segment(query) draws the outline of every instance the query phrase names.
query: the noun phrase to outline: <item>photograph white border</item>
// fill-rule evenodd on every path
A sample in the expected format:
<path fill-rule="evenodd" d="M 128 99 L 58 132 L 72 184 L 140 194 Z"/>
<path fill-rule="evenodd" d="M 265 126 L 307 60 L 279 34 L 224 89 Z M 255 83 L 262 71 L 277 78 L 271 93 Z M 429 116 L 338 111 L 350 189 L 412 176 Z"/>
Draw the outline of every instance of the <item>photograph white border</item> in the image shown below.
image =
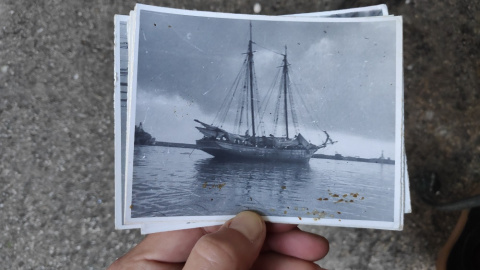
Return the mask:
<path fill-rule="evenodd" d="M 142 228 L 142 234 L 178 229 L 193 228 L 191 227 L 218 225 L 223 221 L 199 222 L 179 222 L 161 222 L 143 223 L 127 225 L 124 224 L 123 210 L 125 206 L 125 201 L 121 199 L 122 189 L 125 185 L 125 178 L 121 179 L 121 165 L 121 155 L 126 155 L 121 150 L 121 138 L 126 135 L 121 132 L 121 123 L 123 120 L 121 116 L 121 96 L 120 92 L 121 88 L 120 83 L 120 70 L 121 56 L 120 41 L 121 32 L 120 23 L 128 23 L 129 15 L 115 15 L 114 68 L 114 73 L 115 91 L 114 96 L 115 128 L 115 189 L 115 223 L 116 229 L 125 229 Z M 405 213 L 411 213 L 411 209 L 408 172 L 405 153 L 405 149 L 402 160 L 404 168 L 404 173 L 405 193 Z M 301 15 L 317 16 L 321 16 L 325 13 L 332 14 L 332 12 L 318 12 L 314 13 L 305 13 Z M 358 9 L 348 9 L 349 13 Z M 404 137 L 402 137 L 402 145 L 404 145 Z M 364 7 L 359 9 L 365 10 Z"/>
<path fill-rule="evenodd" d="M 121 50 L 120 45 L 121 41 L 120 38 L 121 34 L 120 25 L 122 23 L 128 23 L 129 16 L 125 15 L 115 15 L 114 18 L 114 135 L 115 156 L 114 154 L 115 180 L 115 229 L 127 229 L 140 228 L 140 225 L 128 225 L 124 224 L 124 212 L 125 200 L 123 200 L 122 191 L 122 187 L 126 188 L 125 184 L 125 179 L 122 179 L 122 168 L 121 164 L 122 154 L 122 137 L 126 135 L 122 133 L 121 124 L 123 120 L 121 114 L 121 83 L 120 76 Z"/>
<path fill-rule="evenodd" d="M 181 10 L 159 7 L 155 7 L 138 4 L 135 9 L 135 14 L 138 15 L 140 11 L 164 12 L 174 14 L 196 16 L 203 16 L 219 18 L 249 20 L 287 21 L 320 22 L 357 22 L 366 21 L 370 22 L 381 21 L 396 21 L 397 38 L 396 42 L 397 46 L 396 87 L 396 118 L 395 128 L 396 132 L 395 145 L 396 153 L 395 160 L 402 161 L 401 129 L 402 124 L 401 121 L 403 116 L 401 112 L 403 99 L 402 76 L 402 22 L 401 17 L 372 17 L 364 18 L 360 17 L 356 18 L 323 18 L 275 16 L 247 15 Z M 274 222 L 285 223 L 350 227 L 369 228 L 377 228 L 397 230 L 401 228 L 402 217 L 399 215 L 404 213 L 403 208 L 402 195 L 404 191 L 401 190 L 402 186 L 401 175 L 402 175 L 401 166 L 402 162 L 395 163 L 395 176 L 394 205 L 393 222 L 385 222 L 358 220 L 353 220 L 319 219 L 318 221 L 311 218 L 303 218 L 300 220 L 293 217 L 288 217 L 266 216 L 264 220 Z M 131 90 L 129 98 L 129 114 L 127 156 L 127 196 L 126 205 L 131 205 L 132 201 L 132 196 L 131 192 L 132 188 L 133 152 L 133 140 L 129 139 L 134 137 L 134 124 L 136 104 L 136 92 Z M 132 218 L 130 207 L 126 207 L 126 224 L 162 221 L 200 221 L 227 220 L 233 216 L 192 217 L 194 216 L 174 217 Z M 134 61 L 130 64 L 133 68 L 132 71 L 131 89 L 136 89 L 137 85 L 137 74 L 138 62 Z M 134 53 L 132 57 L 138 54 L 139 37 L 135 35 L 133 48 Z M 136 16 L 134 19 L 134 33 L 139 33 L 139 24 L 140 16 Z"/>
<path fill-rule="evenodd" d="M 304 13 L 288 15 L 286 16 L 321 16 L 325 17 L 328 16 L 345 14 L 350 13 L 369 12 L 377 10 L 381 12 L 383 14 L 380 16 L 388 16 L 388 9 L 386 5 L 384 4 L 380 4 L 382 5 L 378 5 L 363 7 L 353 8 L 337 10 L 328 11 L 316 12 L 308 13 Z M 369 17 L 373 17 L 371 16 L 366 16 Z"/>
<path fill-rule="evenodd" d="M 116 225 L 122 225 L 116 227 L 127 228 L 138 228 L 140 223 L 141 225 L 145 227 L 145 231 L 148 233 L 155 231 L 149 228 L 154 228 L 156 225 L 153 224 L 158 224 L 159 226 L 162 222 L 162 224 L 166 222 L 169 223 L 169 228 L 171 226 L 170 225 L 175 226 L 174 223 L 181 224 L 181 223 L 185 223 L 184 221 L 176 220 L 177 219 L 173 217 L 171 218 L 166 218 L 169 220 L 163 220 L 153 221 L 149 219 L 151 218 L 133 219 L 137 222 L 133 223 L 125 224 L 119 221 L 119 219 L 121 220 L 123 215 L 117 215 L 119 209 L 123 208 L 122 207 L 122 202 L 118 203 L 116 203 Z M 259 15 L 248 15 L 228 14 L 224 13 L 220 14 L 212 12 L 199 12 L 195 11 L 175 10 L 179 13 L 176 14 L 182 14 L 187 13 L 185 14 L 194 13 L 205 13 L 209 15 L 209 16 L 214 15 L 220 15 L 215 17 L 235 17 L 239 16 L 249 20 L 253 18 L 250 17 L 255 17 L 256 20 Z M 208 223 L 204 223 L 210 225 L 218 223 L 222 223 L 226 220 L 233 216 L 219 216 L 215 221 L 215 218 L 211 219 L 212 218 L 208 217 L 208 221 L 205 220 L 206 217 L 196 217 L 194 218 L 198 218 L 199 222 L 202 220 Z M 328 18 L 325 20 L 319 20 L 322 21 L 353 21 L 349 18 Z M 360 227 L 358 223 L 358 221 L 352 221 L 355 223 L 350 226 L 348 226 L 347 221 L 348 220 L 343 220 L 340 222 L 344 222 L 339 226 L 349 227 Z M 278 217 L 282 219 L 277 221 L 275 217 L 266 217 L 265 219 L 270 221 L 279 222 L 285 222 L 285 217 Z M 128 126 L 130 130 L 126 137 L 133 136 L 132 128 L 130 123 Z M 381 226 L 375 226 L 376 228 L 380 228 L 380 227 L 388 229 L 392 226 L 386 226 L 383 224 L 376 224 Z M 172 9 L 166 8 L 153 7 L 154 9 L 159 10 L 165 10 L 172 11 Z M 294 219 L 294 224 L 300 224 L 298 223 L 304 224 L 304 222 L 298 222 L 300 221 L 294 218 L 288 218 L 290 219 Z M 397 186 L 395 186 L 395 195 L 397 198 L 399 190 Z M 266 20 L 272 20 L 272 16 L 262 16 Z M 312 223 L 313 224 L 324 225 L 330 225 L 328 224 L 319 224 L 319 221 L 317 221 Z M 129 109 L 130 113 L 129 119 L 132 115 L 131 114 L 132 112 L 134 117 L 135 112 Z M 396 160 L 404 160 L 397 157 L 401 154 L 397 151 L 397 155 Z M 126 192 L 126 198 L 128 199 L 129 196 L 131 196 L 131 192 L 130 193 Z M 117 178 L 118 172 L 117 168 L 116 170 L 116 183 L 119 182 Z M 133 143 L 132 140 L 131 140 L 126 139 L 132 144 L 130 147 L 133 149 Z M 317 13 L 311 13 L 311 15 L 316 14 L 317 16 L 321 13 L 323 13 L 324 12 L 321 12 Z M 312 21 L 310 17 L 305 20 L 300 20 L 303 21 Z M 340 225 L 338 224 L 329 224 L 332 226 L 338 226 Z M 123 19 L 128 19 L 128 16 L 123 16 L 122 15 Z M 129 162 L 128 162 L 128 167 L 134 164 Z M 129 106 L 131 109 L 132 103 L 129 102 Z M 406 168 L 404 168 L 404 172 L 402 173 L 407 173 Z M 116 184 L 116 193 L 119 192 Z M 138 42 L 138 38 L 135 38 L 135 42 Z M 133 99 L 129 97 L 129 101 L 133 101 Z M 187 224 L 193 224 L 193 222 L 187 222 Z M 116 143 L 116 148 L 117 146 L 117 137 L 115 141 Z M 302 218 L 302 220 L 309 220 L 306 218 Z M 361 17 L 358 17 L 353 20 L 357 20 Z M 372 21 L 370 16 L 368 21 Z M 195 222 L 197 226 L 195 227 L 197 227 L 199 223 Z M 402 156 L 406 153 L 402 152 Z M 131 180 L 130 182 L 130 189 L 131 187 Z M 128 76 L 131 76 L 130 72 Z M 402 94 L 402 100 L 403 98 L 403 92 Z M 128 212 L 128 208 L 124 208 L 127 210 Z M 396 213 L 395 216 L 399 216 Z M 398 37 L 397 39 L 397 44 L 398 42 Z M 396 168 L 396 172 L 397 170 L 399 168 Z M 146 6 L 144 5 L 139 5 L 142 6 Z M 365 226 L 368 227 L 372 227 L 370 226 Z M 400 27 L 401 29 L 401 25 L 400 23 Z M 397 101 L 397 105 L 398 107 L 398 103 Z M 403 118 L 403 114 L 402 112 L 402 116 Z M 398 115 L 397 113 L 397 117 L 398 119 Z M 127 173 L 128 169 L 126 169 Z M 131 197 L 129 198 L 131 201 Z M 396 202 L 399 200 L 395 200 Z M 128 221 L 132 221 L 134 220 L 130 220 Z M 143 228 L 142 226 L 142 230 L 143 232 Z M 130 53 L 129 56 L 130 58 Z M 136 62 L 135 65 L 136 67 Z M 398 90 L 397 93 L 398 95 Z M 117 165 L 117 160 L 116 163 Z"/>

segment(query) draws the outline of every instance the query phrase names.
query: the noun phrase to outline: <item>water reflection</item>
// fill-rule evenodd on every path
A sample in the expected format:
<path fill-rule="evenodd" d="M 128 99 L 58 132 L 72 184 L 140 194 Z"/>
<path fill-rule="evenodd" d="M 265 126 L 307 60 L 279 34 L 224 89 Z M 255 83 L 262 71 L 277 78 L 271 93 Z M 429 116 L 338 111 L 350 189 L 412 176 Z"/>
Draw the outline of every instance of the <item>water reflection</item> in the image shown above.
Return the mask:
<path fill-rule="evenodd" d="M 188 152 L 184 149 L 160 147 L 135 147 L 132 199 L 134 207 L 132 211 L 132 217 L 189 216 L 214 215 L 230 215 L 249 209 L 271 216 L 312 217 L 312 212 L 325 212 L 339 218 L 378 220 L 391 220 L 393 208 L 393 188 L 394 166 L 354 162 L 313 159 L 308 163 L 225 161 L 213 158 L 199 151 Z"/>
<path fill-rule="evenodd" d="M 210 201 L 215 201 L 220 208 L 225 205 L 232 203 L 237 210 L 253 209 L 265 214 L 286 208 L 291 202 L 291 198 L 301 198 L 301 193 L 297 192 L 308 187 L 312 180 L 310 164 L 306 163 L 299 164 L 272 162 L 226 161 L 213 158 L 198 159 L 194 165 L 196 172 L 195 177 L 196 183 L 194 193 L 204 197 L 210 197 Z"/>

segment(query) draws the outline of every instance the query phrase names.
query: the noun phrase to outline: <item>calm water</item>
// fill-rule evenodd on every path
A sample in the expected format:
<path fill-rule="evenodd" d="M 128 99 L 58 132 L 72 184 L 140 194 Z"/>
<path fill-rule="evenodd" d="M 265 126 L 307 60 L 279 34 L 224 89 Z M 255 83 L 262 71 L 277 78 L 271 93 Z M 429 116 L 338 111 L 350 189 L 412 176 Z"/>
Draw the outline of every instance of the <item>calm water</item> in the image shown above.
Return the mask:
<path fill-rule="evenodd" d="M 271 216 L 339 218 L 344 219 L 393 221 L 394 197 L 394 166 L 368 163 L 319 159 L 312 159 L 306 164 L 243 162 L 222 162 L 199 150 L 150 146 L 135 146 L 133 178 L 132 217 L 192 216 L 211 215 L 233 215 L 243 210 L 252 209 Z"/>

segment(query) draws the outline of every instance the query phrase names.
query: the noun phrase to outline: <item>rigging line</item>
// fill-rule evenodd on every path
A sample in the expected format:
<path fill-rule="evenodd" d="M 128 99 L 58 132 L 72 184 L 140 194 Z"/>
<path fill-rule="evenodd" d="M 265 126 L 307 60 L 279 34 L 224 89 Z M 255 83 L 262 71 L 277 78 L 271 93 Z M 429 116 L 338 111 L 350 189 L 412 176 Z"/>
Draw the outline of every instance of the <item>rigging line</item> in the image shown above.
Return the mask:
<path fill-rule="evenodd" d="M 264 133 L 264 127 L 263 127 L 260 125 L 261 121 L 260 116 L 259 118 L 261 108 L 260 105 L 260 100 L 258 86 L 257 78 L 254 65 L 252 67 L 253 76 L 254 80 L 253 82 L 254 90 L 253 88 L 255 102 L 256 104 L 256 112 L 257 116 L 255 120 L 257 120 L 258 121 L 254 124 L 258 124 L 257 126 L 258 128 L 257 129 L 258 133 Z"/>
<path fill-rule="evenodd" d="M 239 99 L 239 103 L 240 111 L 238 117 L 238 121 L 234 122 L 238 125 L 235 127 L 237 130 L 237 134 L 240 134 L 243 121 L 244 114 L 245 110 L 245 105 L 247 104 L 248 106 L 248 95 L 246 90 L 247 86 L 247 82 L 246 79 L 243 85 L 243 94 Z M 248 120 L 248 115 L 247 118 Z"/>
<path fill-rule="evenodd" d="M 314 111 L 312 106 L 307 106 L 303 93 L 304 92 L 300 92 L 297 88 L 297 91 L 308 113 L 310 120 L 314 123 L 318 130 L 323 131 L 322 127 L 320 127 L 319 123 L 320 122 L 315 119 L 319 117 L 319 113 L 313 114 Z M 314 105 L 315 105 L 316 108 L 323 108 L 326 102 L 325 98 L 320 98 L 320 101 L 316 101 Z M 310 87 L 304 87 L 304 88 L 309 90 L 309 93 L 315 95 L 316 97 L 316 92 L 320 94 L 325 94 L 318 90 L 316 91 L 314 88 Z"/>
<path fill-rule="evenodd" d="M 257 43 L 252 41 L 252 43 L 264 49 L 279 55 L 283 55 L 281 56 L 285 55 L 283 54 L 273 50 L 260 45 Z"/>
<path fill-rule="evenodd" d="M 235 98 L 236 93 L 238 89 L 238 81 L 235 87 L 235 91 L 234 91 L 232 96 L 230 100 L 229 101 L 228 105 L 225 107 L 225 111 L 222 118 L 220 124 L 221 122 L 221 127 L 223 127 L 223 125 L 225 122 L 227 116 L 228 116 L 230 108 L 231 108 L 231 104 L 232 104 Z"/>
<path fill-rule="evenodd" d="M 239 133 L 240 127 L 242 123 L 243 118 L 244 102 L 245 102 L 244 99 L 245 99 L 244 95 L 240 95 L 238 99 L 237 111 L 236 112 L 235 120 L 234 125 L 235 123 L 234 130 L 237 129 L 237 133 Z M 243 84 L 243 88 L 245 88 L 245 84 Z M 244 92 L 243 90 L 242 92 Z M 237 86 L 238 88 L 238 85 Z"/>
<path fill-rule="evenodd" d="M 234 126 L 234 130 L 236 130 L 241 123 L 241 120 L 239 115 L 242 109 L 240 105 L 237 108 L 235 116 Z M 238 134 L 238 131 L 237 132 Z"/>
<path fill-rule="evenodd" d="M 294 129 L 296 134 L 300 133 L 299 132 L 299 128 L 298 119 L 296 111 L 296 104 L 295 104 L 292 91 L 288 91 L 288 97 L 290 104 L 291 111 L 292 121 L 294 125 Z M 287 83 L 288 81 L 290 86 L 290 80 L 287 76 Z"/>
<path fill-rule="evenodd" d="M 241 125 L 243 121 L 243 114 L 245 103 L 245 94 L 246 80 L 243 80 L 242 89 L 243 87 L 243 89 L 239 95 L 238 100 L 237 110 L 237 114 L 235 118 L 234 126 L 234 130 L 237 129 L 237 133 L 239 133 Z M 236 87 L 238 88 L 240 84 L 240 79 Z M 246 63 L 244 63 L 244 67 L 246 68 Z M 245 72 L 245 70 L 242 70 L 241 73 Z M 243 96 L 242 94 L 243 92 Z"/>
<path fill-rule="evenodd" d="M 248 117 L 247 113 L 248 109 L 248 96 L 246 90 L 244 90 L 243 95 L 241 99 L 241 110 L 239 115 L 239 119 L 237 129 L 237 134 L 239 134 L 241 133 L 242 125 L 244 121 L 244 117 L 247 121 L 247 126 L 248 124 Z"/>
<path fill-rule="evenodd" d="M 220 116 L 221 114 L 224 110 L 230 96 L 232 96 L 233 98 L 236 89 L 234 88 L 234 84 L 235 86 L 237 80 L 239 80 L 240 74 L 242 72 L 243 66 L 243 64 L 239 72 L 236 77 L 224 98 L 220 107 L 216 114 L 212 124 L 214 124 Z M 231 95 L 229 94 L 233 92 L 233 94 Z"/>
<path fill-rule="evenodd" d="M 270 104 L 275 88 L 276 85 L 278 81 L 278 77 L 280 73 L 280 72 L 281 71 L 277 72 L 274 82 L 273 81 L 272 85 L 267 92 L 267 93 L 262 104 L 263 111 L 260 116 L 260 119 L 263 123 L 265 120 L 265 114 L 267 111 L 271 111 L 272 108 L 271 108 L 267 105 Z M 273 120 L 273 118 L 271 118 L 266 121 Z M 276 115 L 274 115 L 270 117 L 274 117 Z"/>
<path fill-rule="evenodd" d="M 291 85 L 292 85 L 291 82 L 290 76 L 287 74 L 288 75 L 287 80 L 289 87 L 290 91 L 288 91 L 289 96 L 289 100 L 291 109 L 292 123 L 293 121 L 295 133 L 299 134 L 299 124 L 298 117 L 296 109 L 296 103 L 294 99 L 294 96 Z"/>
<path fill-rule="evenodd" d="M 189 157 L 190 157 L 192 153 L 196 150 L 194 147 L 193 149 L 189 155 Z"/>
<path fill-rule="evenodd" d="M 281 105 L 282 97 L 283 90 L 282 92 L 283 83 L 279 83 L 279 88 L 277 92 L 277 98 L 274 115 L 274 125 L 275 123 L 274 130 L 274 135 L 278 134 L 277 133 L 278 121 L 280 116 L 279 113 Z M 282 78 L 283 76 L 283 71 L 282 73 Z M 282 79 L 281 81 L 283 81 Z"/>
<path fill-rule="evenodd" d="M 232 84 L 228 92 L 223 101 L 220 109 L 218 110 L 213 122 L 215 123 L 220 116 L 219 125 L 223 125 L 224 122 L 229 109 L 232 102 L 235 96 L 241 76 L 240 74 L 242 73 L 245 66 L 245 60 L 244 63 Z"/>
<path fill-rule="evenodd" d="M 312 111 L 310 107 L 308 106 L 307 105 L 301 91 L 299 91 L 295 84 L 295 87 L 292 87 L 299 97 L 302 104 L 302 105 L 305 109 L 306 110 L 311 122 L 313 123 L 318 130 L 322 131 L 322 130 L 317 121 L 314 119 Z M 290 74 L 293 76 L 294 76 L 294 74 Z"/>
<path fill-rule="evenodd" d="M 248 85 L 250 84 L 250 80 L 248 62 L 248 55 L 246 58 L 247 60 L 245 72 L 245 76 L 244 93 L 247 100 L 246 105 L 246 111 L 245 113 L 246 123 L 247 131 L 250 127 L 250 119 L 249 115 L 251 102 L 250 103 L 248 99 L 249 97 Z"/>
<path fill-rule="evenodd" d="M 309 106 L 307 106 L 307 103 L 306 103 L 304 98 L 300 91 L 296 87 L 292 87 L 299 97 L 300 100 L 302 105 L 306 111 L 308 116 L 310 120 L 315 126 L 317 128 L 321 130 L 319 126 L 318 125 L 317 121 L 314 120 L 313 116 L 312 111 L 311 111 Z"/>
<path fill-rule="evenodd" d="M 281 70 L 280 72 L 279 68 L 272 83 L 268 90 L 266 95 L 264 99 L 261 104 L 261 108 L 263 108 L 263 112 L 261 115 L 261 119 L 263 120 L 264 115 L 268 108 L 267 107 L 267 106 L 270 102 L 271 96 L 272 98 L 273 91 L 276 85 L 278 80 L 278 75 L 279 77 Z"/>

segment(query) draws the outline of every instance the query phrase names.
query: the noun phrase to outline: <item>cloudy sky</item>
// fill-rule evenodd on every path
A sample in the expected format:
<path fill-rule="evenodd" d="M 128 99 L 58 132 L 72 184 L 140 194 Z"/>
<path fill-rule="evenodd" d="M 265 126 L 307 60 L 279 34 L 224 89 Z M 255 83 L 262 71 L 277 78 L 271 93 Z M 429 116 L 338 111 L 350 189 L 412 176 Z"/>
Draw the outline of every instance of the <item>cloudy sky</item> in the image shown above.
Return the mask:
<path fill-rule="evenodd" d="M 345 155 L 368 155 L 364 151 L 374 151 L 370 156 L 378 156 L 381 149 L 393 158 L 395 134 L 396 48 L 396 21 L 391 19 L 335 22 L 316 21 L 312 22 L 296 21 L 292 18 L 274 17 L 275 21 L 255 20 L 253 16 L 231 19 L 181 15 L 141 10 L 138 50 L 136 124 L 143 122 L 144 128 L 160 141 L 192 143 L 203 136 L 195 129 L 194 118 L 211 124 L 242 65 L 249 39 L 249 23 L 252 22 L 255 54 L 254 58 L 260 96 L 269 89 L 283 57 L 275 52 L 282 53 L 287 45 L 292 83 L 301 92 L 313 116 L 308 118 L 318 122 L 320 127 L 328 131 L 334 139 L 340 142 L 329 151 L 337 151 Z M 314 143 L 320 143 L 324 138 L 320 132 L 314 130 L 306 123 L 300 127 L 302 134 Z M 306 115 L 299 107 L 296 112 L 302 117 Z"/>

